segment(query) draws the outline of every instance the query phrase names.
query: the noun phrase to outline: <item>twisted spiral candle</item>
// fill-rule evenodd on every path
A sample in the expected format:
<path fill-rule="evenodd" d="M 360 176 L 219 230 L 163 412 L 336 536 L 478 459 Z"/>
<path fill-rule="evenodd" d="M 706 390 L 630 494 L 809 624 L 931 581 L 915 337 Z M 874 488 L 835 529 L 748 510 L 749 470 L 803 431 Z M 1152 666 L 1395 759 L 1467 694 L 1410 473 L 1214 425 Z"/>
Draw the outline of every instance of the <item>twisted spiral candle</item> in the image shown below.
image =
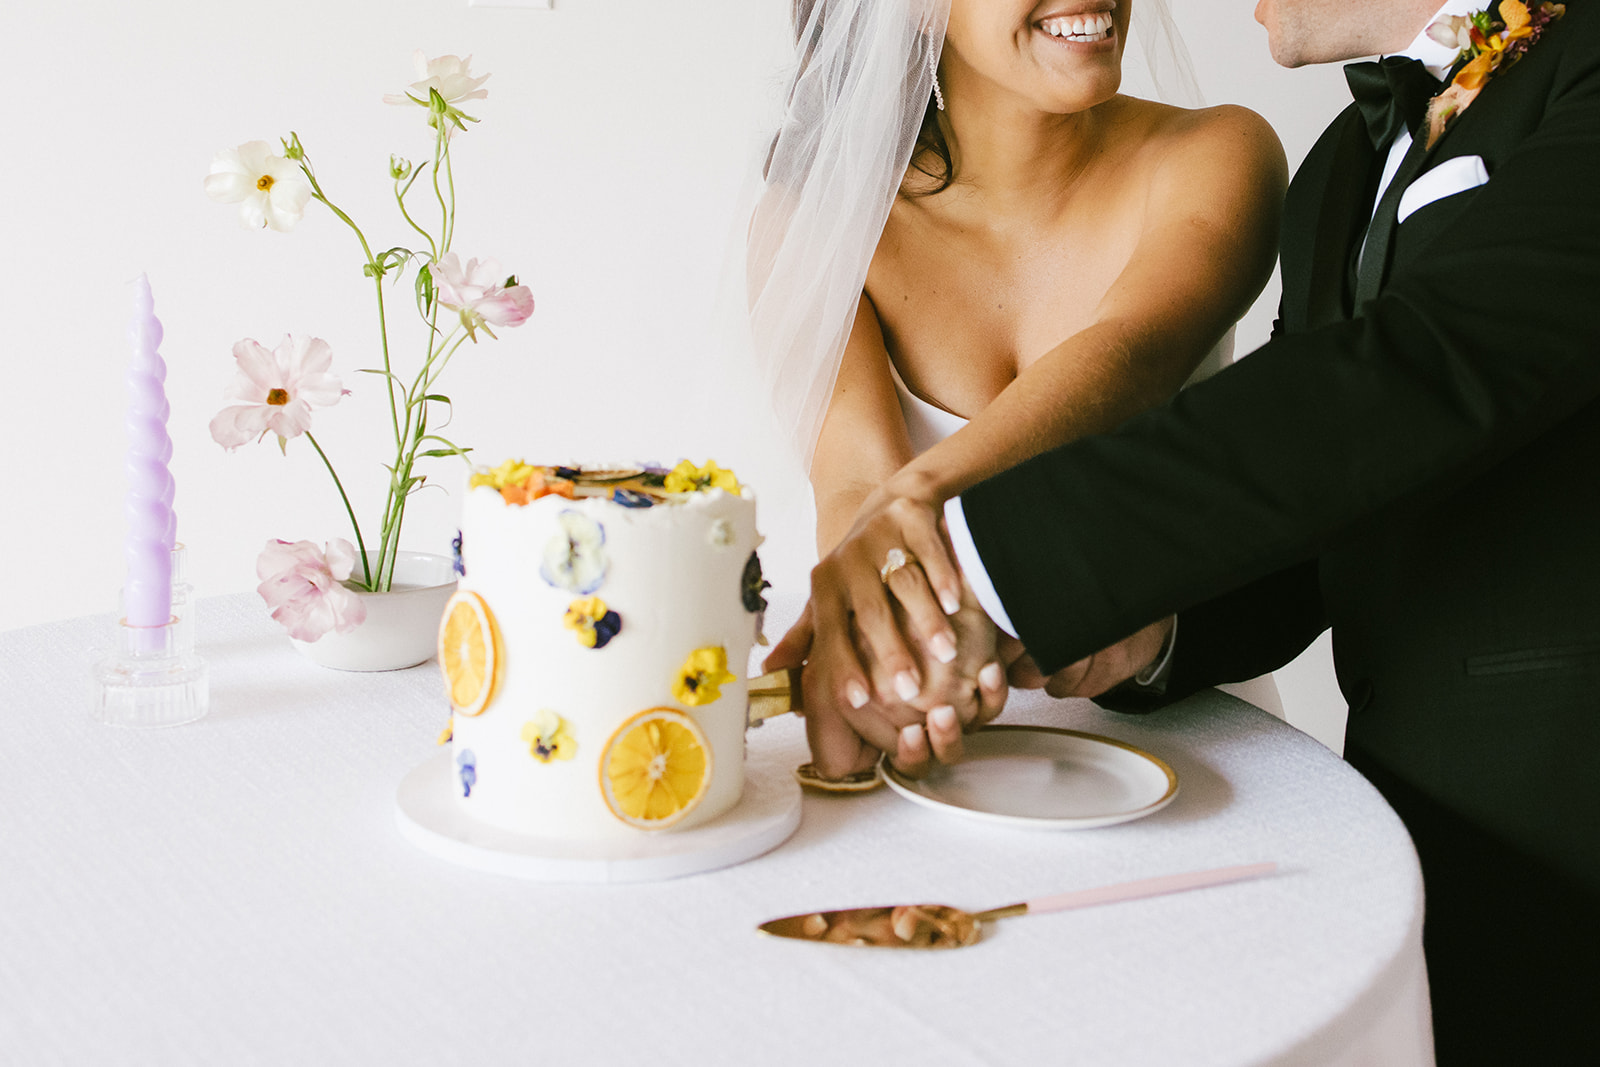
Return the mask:
<path fill-rule="evenodd" d="M 175 536 L 175 518 L 172 508 L 174 485 L 168 466 L 173 446 L 165 428 L 170 410 L 163 387 L 167 369 L 157 350 L 164 333 L 154 314 L 153 299 L 147 277 L 142 274 L 134 284 L 134 307 L 129 329 L 132 359 L 127 378 L 130 400 L 126 423 L 130 442 L 126 466 L 129 482 L 126 510 L 128 529 L 125 551 L 128 572 L 123 594 L 127 625 L 138 627 L 165 626 L 171 618 L 171 560 Z"/>

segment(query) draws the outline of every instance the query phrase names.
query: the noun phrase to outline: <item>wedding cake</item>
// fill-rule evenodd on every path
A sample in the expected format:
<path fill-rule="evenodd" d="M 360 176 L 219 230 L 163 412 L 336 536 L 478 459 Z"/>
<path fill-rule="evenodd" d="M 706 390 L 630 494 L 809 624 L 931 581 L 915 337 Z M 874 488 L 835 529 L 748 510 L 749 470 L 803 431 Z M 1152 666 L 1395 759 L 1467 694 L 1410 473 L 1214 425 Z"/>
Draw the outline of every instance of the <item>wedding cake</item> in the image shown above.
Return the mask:
<path fill-rule="evenodd" d="M 713 462 L 699 468 L 686 460 L 673 469 L 542 466 L 512 461 L 471 475 L 457 542 L 459 585 L 440 622 L 439 658 L 451 704 L 451 785 L 464 812 L 494 827 L 549 839 L 617 841 L 704 824 L 736 805 L 743 789 L 747 659 L 765 609 L 753 494 Z"/>

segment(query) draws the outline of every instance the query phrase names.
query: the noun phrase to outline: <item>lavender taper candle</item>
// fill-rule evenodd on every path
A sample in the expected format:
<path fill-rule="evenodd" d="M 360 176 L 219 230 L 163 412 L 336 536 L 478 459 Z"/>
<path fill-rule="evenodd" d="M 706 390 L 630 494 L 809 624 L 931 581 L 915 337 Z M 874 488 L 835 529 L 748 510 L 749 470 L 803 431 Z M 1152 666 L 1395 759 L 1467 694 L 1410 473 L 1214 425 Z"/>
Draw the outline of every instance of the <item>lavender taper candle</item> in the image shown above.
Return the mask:
<path fill-rule="evenodd" d="M 126 423 L 129 443 L 126 467 L 129 483 L 126 505 L 128 532 L 125 548 L 127 575 L 124 591 L 125 620 L 132 627 L 166 626 L 171 617 L 172 578 L 171 561 L 175 535 L 175 518 L 172 508 L 174 485 L 168 466 L 173 447 L 166 430 L 169 408 L 164 389 L 166 369 L 158 351 L 164 332 L 154 313 L 153 299 L 147 276 L 141 275 L 134 284 L 133 316 L 128 331 L 133 354 L 128 373 L 129 405 Z"/>

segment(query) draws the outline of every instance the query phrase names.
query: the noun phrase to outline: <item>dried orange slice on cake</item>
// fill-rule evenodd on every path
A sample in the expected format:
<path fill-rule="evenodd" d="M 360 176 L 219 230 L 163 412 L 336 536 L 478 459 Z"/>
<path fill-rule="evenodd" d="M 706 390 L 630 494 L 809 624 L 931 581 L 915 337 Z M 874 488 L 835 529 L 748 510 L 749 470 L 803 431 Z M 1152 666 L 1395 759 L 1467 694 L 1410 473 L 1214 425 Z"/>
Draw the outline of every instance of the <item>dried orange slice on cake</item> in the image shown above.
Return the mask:
<path fill-rule="evenodd" d="M 503 661 L 503 644 L 492 613 L 483 598 L 474 592 L 462 590 L 455 593 L 447 604 L 441 620 L 438 639 L 438 655 L 450 701 L 456 713 L 475 717 L 485 709 L 495 694 Z"/>
<path fill-rule="evenodd" d="M 632 826 L 650 830 L 671 826 L 689 813 L 702 798 L 711 780 L 712 754 L 703 734 L 694 720 L 673 708 L 657 707 L 639 713 L 622 724 L 607 743 L 600 759 L 600 784 L 607 805 L 617 817 Z"/>

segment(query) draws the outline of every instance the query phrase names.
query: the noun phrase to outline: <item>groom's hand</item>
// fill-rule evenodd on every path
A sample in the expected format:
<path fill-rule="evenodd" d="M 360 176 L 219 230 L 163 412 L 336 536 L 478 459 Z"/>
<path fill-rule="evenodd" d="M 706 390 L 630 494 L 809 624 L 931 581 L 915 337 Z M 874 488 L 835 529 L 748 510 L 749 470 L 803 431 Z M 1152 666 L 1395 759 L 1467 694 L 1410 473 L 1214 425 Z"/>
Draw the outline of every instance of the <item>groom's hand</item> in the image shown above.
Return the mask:
<path fill-rule="evenodd" d="M 989 722 L 1002 711 L 1008 691 L 1003 667 L 996 657 L 997 629 L 967 591 L 960 611 L 948 618 L 956 634 L 958 654 L 949 664 L 916 656 L 923 681 L 919 695 L 911 701 L 870 699 L 858 708 L 832 700 L 827 663 L 813 659 L 802 674 L 803 701 L 813 765 L 825 777 L 838 778 L 871 768 L 880 750 L 888 752 L 895 768 L 912 777 L 924 775 L 933 760 L 953 765 L 964 757 L 963 734 Z M 882 669 L 857 630 L 851 635 L 856 656 L 865 663 L 876 687 Z M 790 651 L 780 645 L 767 660 L 767 669 L 797 666 Z M 810 606 L 790 634 L 797 642 L 811 629 Z M 898 623 L 905 625 L 903 609 L 893 606 Z"/>
<path fill-rule="evenodd" d="M 1152 624 L 1113 644 L 1050 675 L 1044 675 L 1025 652 L 1013 659 L 1008 657 L 1008 681 L 1016 688 L 1044 688 L 1049 695 L 1057 698 L 1098 696 L 1136 676 L 1153 665 L 1161 654 L 1172 631 L 1174 619 L 1170 616 Z"/>

